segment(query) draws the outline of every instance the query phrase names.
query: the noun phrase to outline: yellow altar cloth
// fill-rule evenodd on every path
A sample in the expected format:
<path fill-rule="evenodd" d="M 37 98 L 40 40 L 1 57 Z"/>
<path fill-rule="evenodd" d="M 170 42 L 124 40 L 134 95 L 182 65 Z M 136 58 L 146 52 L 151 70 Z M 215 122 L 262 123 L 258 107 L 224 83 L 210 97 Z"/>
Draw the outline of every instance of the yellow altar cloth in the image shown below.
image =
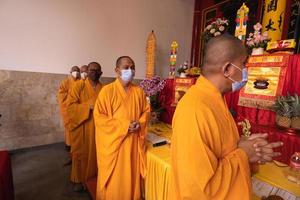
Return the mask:
<path fill-rule="evenodd" d="M 170 146 L 169 144 L 157 147 L 153 147 L 149 142 L 147 145 L 147 172 L 145 180 L 145 200 L 167 200 L 169 186 L 170 176 L 171 161 L 170 150 Z M 287 180 L 284 174 L 287 167 L 279 167 L 272 163 L 268 163 L 259 167 L 259 172 L 253 176 L 253 184 L 258 183 L 254 181 L 256 180 L 260 181 L 270 190 L 266 192 L 272 194 L 273 194 L 275 190 L 277 195 L 282 194 L 285 192 L 293 195 L 295 200 L 300 199 L 300 186 Z M 162 123 L 157 123 L 159 124 L 149 125 L 148 131 L 164 137 L 171 141 L 172 130 L 170 125 Z M 258 200 L 260 199 L 257 194 L 253 194 L 253 200 Z"/>
<path fill-rule="evenodd" d="M 258 173 L 254 175 L 253 179 L 257 179 L 261 181 L 262 181 L 270 186 L 270 189 L 269 189 L 271 193 L 275 193 L 276 191 L 277 195 L 279 195 L 283 197 L 286 195 L 293 196 L 292 199 L 300 199 L 300 185 L 297 185 L 297 184 L 290 181 L 286 178 L 286 173 L 288 169 L 288 167 L 279 167 L 274 163 L 267 163 L 267 164 L 259 166 L 259 171 Z M 280 165 L 278 166 L 282 166 L 284 164 L 274 161 Z"/>
<path fill-rule="evenodd" d="M 145 200 L 167 200 L 169 186 L 171 161 L 170 152 L 170 146 L 169 144 L 157 147 L 153 147 L 149 142 L 147 148 L 147 172 L 145 180 Z M 171 141 L 172 132 L 171 127 L 172 126 L 162 123 L 152 125 L 148 128 L 148 132 L 152 132 L 160 136 L 162 136 Z"/>

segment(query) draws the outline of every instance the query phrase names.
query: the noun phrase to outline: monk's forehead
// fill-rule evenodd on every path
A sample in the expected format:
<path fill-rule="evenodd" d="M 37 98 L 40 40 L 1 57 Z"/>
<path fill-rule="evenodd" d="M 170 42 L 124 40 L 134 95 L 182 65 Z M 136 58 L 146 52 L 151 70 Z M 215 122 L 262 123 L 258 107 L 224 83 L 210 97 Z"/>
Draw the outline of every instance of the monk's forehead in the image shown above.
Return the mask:
<path fill-rule="evenodd" d="M 89 69 L 90 70 L 101 70 L 101 67 L 99 65 L 95 64 L 90 64 Z"/>
<path fill-rule="evenodd" d="M 123 65 L 128 65 L 126 64 L 132 65 L 133 63 L 133 61 L 129 58 L 122 58 L 120 64 Z"/>
<path fill-rule="evenodd" d="M 79 71 L 79 67 L 77 66 L 73 66 L 71 69 L 71 71 Z"/>
<path fill-rule="evenodd" d="M 83 67 L 82 65 L 80 69 L 84 70 L 88 69 L 88 66 L 87 65 L 83 65 Z"/>

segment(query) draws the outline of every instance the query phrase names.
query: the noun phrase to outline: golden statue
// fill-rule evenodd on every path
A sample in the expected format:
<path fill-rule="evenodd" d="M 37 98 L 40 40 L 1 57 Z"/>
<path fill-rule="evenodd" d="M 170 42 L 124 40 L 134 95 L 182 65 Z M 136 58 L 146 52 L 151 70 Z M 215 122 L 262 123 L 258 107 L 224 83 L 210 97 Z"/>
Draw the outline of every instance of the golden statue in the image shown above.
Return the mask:
<path fill-rule="evenodd" d="M 245 120 L 238 123 L 239 126 L 242 126 L 242 131 L 244 136 L 246 137 L 250 137 L 251 133 L 250 128 L 251 130 L 251 125 L 248 119 L 245 119 Z"/>

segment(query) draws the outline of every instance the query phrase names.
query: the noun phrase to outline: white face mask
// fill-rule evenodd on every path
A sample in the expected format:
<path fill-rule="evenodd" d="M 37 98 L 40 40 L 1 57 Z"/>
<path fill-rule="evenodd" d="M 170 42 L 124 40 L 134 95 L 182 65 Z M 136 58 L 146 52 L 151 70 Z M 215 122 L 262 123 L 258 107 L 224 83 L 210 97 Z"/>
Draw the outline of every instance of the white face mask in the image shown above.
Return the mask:
<path fill-rule="evenodd" d="M 75 78 L 79 78 L 79 72 L 75 71 L 74 71 L 70 73 L 72 74 L 71 75 Z"/>
<path fill-rule="evenodd" d="M 87 72 L 82 72 L 81 75 L 81 79 L 85 80 L 87 77 Z"/>
<path fill-rule="evenodd" d="M 129 69 L 125 70 L 121 70 L 121 76 L 120 78 L 126 83 L 128 83 L 132 81 L 134 77 L 135 73 L 135 70 Z"/>

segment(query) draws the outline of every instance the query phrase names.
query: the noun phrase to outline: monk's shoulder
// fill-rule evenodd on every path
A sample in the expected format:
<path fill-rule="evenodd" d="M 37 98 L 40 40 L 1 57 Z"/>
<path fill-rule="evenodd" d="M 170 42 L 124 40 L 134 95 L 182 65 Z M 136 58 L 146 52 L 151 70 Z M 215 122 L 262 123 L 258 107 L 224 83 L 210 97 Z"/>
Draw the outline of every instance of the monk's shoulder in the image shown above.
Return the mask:
<path fill-rule="evenodd" d="M 115 86 L 114 81 L 113 83 L 105 84 L 105 85 L 103 84 L 101 89 L 99 93 L 99 95 L 98 97 L 104 98 L 102 97 L 108 97 L 112 95 L 113 95 L 115 88 Z"/>
<path fill-rule="evenodd" d="M 77 91 L 81 91 L 84 87 L 85 85 L 85 81 L 81 80 L 79 80 L 72 83 L 74 84 L 72 86 L 73 90 Z"/>
<path fill-rule="evenodd" d="M 102 90 L 100 91 L 105 92 L 109 92 L 113 90 L 114 88 L 115 83 L 114 82 L 104 85 L 102 85 Z"/>
<path fill-rule="evenodd" d="M 61 81 L 59 86 L 60 90 L 62 90 L 66 92 L 69 90 L 70 86 L 70 79 L 68 78 L 66 78 Z"/>
<path fill-rule="evenodd" d="M 62 81 L 61 79 L 60 85 L 67 85 L 69 82 L 69 78 L 67 77 L 66 79 L 65 77 Z"/>
<path fill-rule="evenodd" d="M 179 102 L 177 107 L 180 112 L 181 112 L 198 115 L 198 114 L 203 113 L 210 113 L 211 111 L 210 104 L 205 96 L 194 87 L 195 88 L 192 87 L 191 89 L 187 91 L 187 92 L 182 98 Z"/>

